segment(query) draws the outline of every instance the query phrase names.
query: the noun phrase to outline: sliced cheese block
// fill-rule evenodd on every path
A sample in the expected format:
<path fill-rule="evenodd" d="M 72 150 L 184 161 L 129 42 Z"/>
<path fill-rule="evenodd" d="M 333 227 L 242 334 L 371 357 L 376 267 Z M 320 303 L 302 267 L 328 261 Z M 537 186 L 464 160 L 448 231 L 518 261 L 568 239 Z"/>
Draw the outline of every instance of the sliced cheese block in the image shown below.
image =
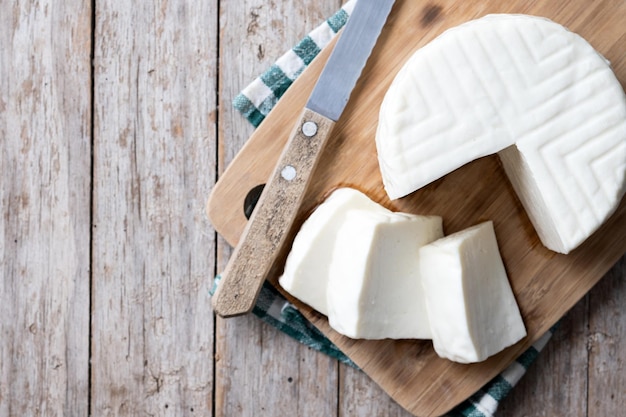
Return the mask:
<path fill-rule="evenodd" d="M 303 224 L 294 239 L 291 250 L 287 258 L 283 274 L 279 279 L 280 285 L 292 295 L 321 313 L 327 316 L 326 299 L 326 290 L 329 265 L 335 245 L 337 232 L 346 220 L 349 212 L 353 210 L 364 210 L 382 213 L 391 213 L 391 211 L 376 203 L 359 191 L 349 188 L 338 188 L 323 203 L 319 205 Z"/>
<path fill-rule="evenodd" d="M 378 213 L 363 210 L 351 212 L 339 230 L 330 267 L 327 294 L 329 325 L 340 333 L 352 338 L 376 339 L 393 338 L 406 338 L 429 339 L 431 334 L 420 276 L 418 253 L 420 247 L 443 236 L 441 218 L 436 216 L 421 216 L 397 213 Z"/>
<path fill-rule="evenodd" d="M 432 334 L 434 348 L 438 355 L 456 362 L 469 363 L 482 361 L 525 337 L 526 331 L 499 252 L 492 222 L 489 221 L 438 240 L 420 249 L 420 263 L 423 287 L 427 295 L 426 302 Z"/>
<path fill-rule="evenodd" d="M 548 19 L 523 15 L 489 15 L 449 30 L 416 52 L 396 76 L 382 103 L 376 139 L 379 162 L 385 188 L 391 199 L 400 198 L 477 158 L 499 152 L 507 174 L 545 246 L 557 252 L 568 253 L 588 237 L 614 212 L 626 189 L 626 99 L 622 88 L 606 60 L 582 38 Z"/>

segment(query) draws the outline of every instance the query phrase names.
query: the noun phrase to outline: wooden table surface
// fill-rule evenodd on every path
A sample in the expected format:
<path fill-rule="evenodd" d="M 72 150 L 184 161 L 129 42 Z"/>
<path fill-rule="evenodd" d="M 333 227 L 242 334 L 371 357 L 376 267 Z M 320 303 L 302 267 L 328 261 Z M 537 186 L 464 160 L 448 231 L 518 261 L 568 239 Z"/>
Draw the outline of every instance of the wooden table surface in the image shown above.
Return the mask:
<path fill-rule="evenodd" d="M 204 205 L 213 184 L 253 130 L 231 107 L 232 98 L 281 54 L 341 6 L 341 0 L 281 0 L 208 1 L 159 0 L 144 2 L 58 0 L 0 0 L 0 236 L 0 416 L 138 416 L 409 416 L 363 374 L 299 344 L 252 316 L 224 320 L 214 317 L 207 294 L 212 276 L 224 268 L 232 249 L 215 233 L 204 214 Z M 626 407 L 626 262 L 625 257 L 564 319 L 544 352 L 500 408 L 499 416 L 618 416 Z"/>

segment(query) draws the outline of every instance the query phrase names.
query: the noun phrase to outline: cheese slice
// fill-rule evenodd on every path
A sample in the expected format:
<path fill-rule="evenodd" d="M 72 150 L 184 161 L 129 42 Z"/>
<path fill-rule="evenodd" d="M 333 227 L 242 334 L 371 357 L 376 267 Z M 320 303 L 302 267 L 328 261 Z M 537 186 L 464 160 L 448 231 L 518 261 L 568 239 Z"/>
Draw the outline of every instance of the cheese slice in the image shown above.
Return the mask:
<path fill-rule="evenodd" d="M 426 304 L 431 327 L 434 348 L 438 355 L 456 362 L 467 363 L 480 362 L 522 339 L 527 334 L 500 255 L 492 222 L 489 221 L 451 235 L 420 248 L 420 265 L 424 289 L 427 295 Z"/>
<path fill-rule="evenodd" d="M 360 210 L 351 212 L 339 230 L 330 267 L 327 294 L 329 325 L 338 332 L 349 337 L 366 339 L 403 338 L 430 339 L 431 333 L 420 275 L 418 252 L 420 247 L 443 236 L 441 218 L 436 216 L 422 216 L 398 213 L 383 213 Z"/>
<path fill-rule="evenodd" d="M 545 246 L 557 252 L 568 253 L 586 239 L 614 212 L 626 190 L 626 97 L 608 62 L 583 38 L 548 19 L 523 15 L 489 15 L 448 30 L 415 53 L 396 76 L 382 102 L 376 140 L 380 168 L 385 188 L 391 199 L 401 198 L 477 158 L 499 152 L 506 172 Z"/>
<path fill-rule="evenodd" d="M 325 201 L 316 208 L 303 224 L 295 237 L 289 254 L 287 258 L 283 274 L 279 279 L 280 285 L 292 295 L 321 313 L 327 316 L 326 299 L 326 290 L 330 264 L 336 241 L 337 232 L 342 226 L 351 211 L 356 210 L 364 210 L 382 213 L 391 213 L 391 211 L 378 204 L 359 191 L 351 188 L 338 188 Z"/>

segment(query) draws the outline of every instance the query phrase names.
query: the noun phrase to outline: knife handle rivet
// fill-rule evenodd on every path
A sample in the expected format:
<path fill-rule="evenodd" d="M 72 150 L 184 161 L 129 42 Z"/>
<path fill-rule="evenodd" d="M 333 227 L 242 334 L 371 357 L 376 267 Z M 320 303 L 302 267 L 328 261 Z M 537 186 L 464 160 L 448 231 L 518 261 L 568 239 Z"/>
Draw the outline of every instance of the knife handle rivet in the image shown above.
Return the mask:
<path fill-rule="evenodd" d="M 286 165 L 281 171 L 281 177 L 284 179 L 288 181 L 292 181 L 296 176 L 296 170 L 293 166 L 289 165 Z"/>
<path fill-rule="evenodd" d="M 306 121 L 302 126 L 302 132 L 305 136 L 310 137 L 314 136 L 317 132 L 318 127 L 316 123 L 311 121 Z"/>

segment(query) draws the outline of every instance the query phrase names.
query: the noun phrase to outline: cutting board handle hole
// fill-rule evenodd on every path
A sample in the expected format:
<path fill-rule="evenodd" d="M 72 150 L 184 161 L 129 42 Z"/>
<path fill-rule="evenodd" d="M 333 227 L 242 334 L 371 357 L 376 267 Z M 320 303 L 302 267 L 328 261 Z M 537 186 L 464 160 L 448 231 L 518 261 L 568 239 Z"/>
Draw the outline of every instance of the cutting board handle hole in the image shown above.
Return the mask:
<path fill-rule="evenodd" d="M 243 210 L 246 218 L 249 219 L 258 201 L 265 186 L 265 184 L 261 184 L 252 188 L 247 194 L 244 200 Z"/>

